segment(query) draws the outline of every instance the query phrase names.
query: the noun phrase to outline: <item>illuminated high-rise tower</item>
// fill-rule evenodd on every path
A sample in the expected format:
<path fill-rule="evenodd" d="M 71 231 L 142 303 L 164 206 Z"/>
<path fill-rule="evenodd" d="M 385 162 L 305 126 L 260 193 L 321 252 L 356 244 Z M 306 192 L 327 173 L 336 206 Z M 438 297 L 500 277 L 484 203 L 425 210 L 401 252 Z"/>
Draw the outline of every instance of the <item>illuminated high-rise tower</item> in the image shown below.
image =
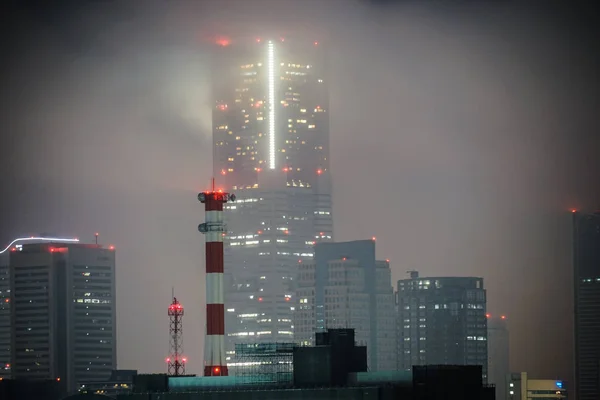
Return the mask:
<path fill-rule="evenodd" d="M 267 170 L 276 170 L 284 175 L 289 183 L 315 184 L 318 176 L 329 171 L 329 128 L 328 97 L 323 47 L 319 42 L 302 42 L 290 40 L 256 40 L 233 42 L 220 42 L 216 52 L 213 74 L 213 136 L 214 152 L 213 163 L 215 176 L 220 176 L 220 181 L 227 189 L 252 187 L 258 183 L 261 173 Z"/>
<path fill-rule="evenodd" d="M 225 222 L 228 230 L 224 238 L 225 307 L 225 324 L 227 359 L 231 363 L 235 343 L 254 342 L 289 342 L 293 340 L 294 282 L 299 260 L 312 261 L 314 244 L 333 239 L 329 158 L 329 116 L 327 83 L 322 43 L 277 38 L 276 39 L 220 40 L 215 49 L 213 72 L 213 166 L 218 188 L 235 191 L 238 199 L 235 203 L 226 205 Z"/>

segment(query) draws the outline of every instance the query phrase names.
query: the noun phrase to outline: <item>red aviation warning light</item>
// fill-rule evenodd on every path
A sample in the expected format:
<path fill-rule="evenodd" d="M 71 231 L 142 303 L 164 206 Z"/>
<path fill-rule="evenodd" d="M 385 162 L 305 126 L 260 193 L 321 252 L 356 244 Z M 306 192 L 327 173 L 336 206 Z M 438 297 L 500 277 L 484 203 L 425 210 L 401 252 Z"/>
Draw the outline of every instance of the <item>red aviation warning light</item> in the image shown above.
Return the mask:
<path fill-rule="evenodd" d="M 230 45 L 231 43 L 230 39 L 224 37 L 220 37 L 215 40 L 215 42 L 216 44 L 222 47 L 226 47 Z"/>

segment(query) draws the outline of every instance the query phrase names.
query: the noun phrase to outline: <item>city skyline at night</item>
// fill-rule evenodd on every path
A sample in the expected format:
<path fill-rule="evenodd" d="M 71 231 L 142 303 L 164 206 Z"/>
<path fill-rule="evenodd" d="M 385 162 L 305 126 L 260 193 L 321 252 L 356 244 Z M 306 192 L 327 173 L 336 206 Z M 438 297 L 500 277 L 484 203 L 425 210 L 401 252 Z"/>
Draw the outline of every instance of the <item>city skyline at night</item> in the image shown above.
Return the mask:
<path fill-rule="evenodd" d="M 239 336 L 224 337 L 228 344 L 261 342 L 284 341 L 296 327 L 289 321 L 296 303 L 293 270 L 314 258 L 314 245 L 377 237 L 377 260 L 388 259 L 393 286 L 410 269 L 432 277 L 481 277 L 485 283 L 487 313 L 510 317 L 510 371 L 527 373 L 532 379 L 551 378 L 566 382 L 570 396 L 576 395 L 576 324 L 584 339 L 593 287 L 594 274 L 579 277 L 574 269 L 573 215 L 594 214 L 600 203 L 600 162 L 596 91 L 598 58 L 593 51 L 597 18 L 590 5 L 471 2 L 446 3 L 352 0 L 222 0 L 183 1 L 133 0 L 129 2 L 74 2 L 50 6 L 42 2 L 6 2 L 2 7 L 6 35 L 1 36 L 6 59 L 0 113 L 2 183 L 6 193 L 0 212 L 0 252 L 16 238 L 44 232 L 94 243 L 94 231 L 118 249 L 117 287 L 118 368 L 164 373 L 170 344 L 165 305 L 172 301 L 172 287 L 186 308 L 185 339 L 186 373 L 203 373 L 207 315 L 204 239 L 197 227 L 206 220 L 196 197 L 215 178 L 216 188 L 235 194 L 239 201 L 225 204 L 224 269 L 226 331 Z M 10 313 L 10 299 L 0 314 Z M 0 297 L 7 298 L 6 279 Z"/>

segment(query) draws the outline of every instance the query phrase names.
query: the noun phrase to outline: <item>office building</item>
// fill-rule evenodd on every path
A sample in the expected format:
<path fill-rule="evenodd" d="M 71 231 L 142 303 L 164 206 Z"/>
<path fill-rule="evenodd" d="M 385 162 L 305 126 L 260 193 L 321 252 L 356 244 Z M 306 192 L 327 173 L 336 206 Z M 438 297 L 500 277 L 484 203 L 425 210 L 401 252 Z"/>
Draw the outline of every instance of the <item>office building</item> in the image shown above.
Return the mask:
<path fill-rule="evenodd" d="M 311 263 L 305 262 L 299 264 L 295 323 L 296 333 L 296 342 L 302 345 L 314 345 L 315 334 L 331 328 L 351 328 L 355 330 L 356 339 L 359 344 L 367 346 L 369 371 L 396 370 L 396 331 L 394 309 L 394 298 L 389 261 L 376 261 L 374 240 L 357 241 L 319 244 L 315 246 L 315 261 Z"/>
<path fill-rule="evenodd" d="M 8 246 L 0 250 L 0 378 L 10 378 L 11 360 L 10 350 L 11 346 L 11 318 L 10 273 L 9 264 L 11 251 L 17 251 L 21 249 L 23 243 L 28 243 L 51 242 L 49 241 L 74 243 L 78 242 L 78 239 L 64 238 L 54 238 L 29 236 L 14 239 Z"/>
<path fill-rule="evenodd" d="M 213 63 L 213 170 L 218 188 L 236 194 L 236 202 L 225 206 L 224 220 L 227 227 L 224 243 L 225 326 L 227 359 L 231 374 L 235 374 L 235 344 L 285 342 L 293 341 L 294 281 L 299 260 L 306 262 L 313 260 L 315 243 L 331 241 L 333 236 L 329 158 L 329 113 L 323 48 L 320 43 L 295 41 L 290 38 L 265 40 L 220 40 L 215 49 Z"/>
<path fill-rule="evenodd" d="M 484 381 L 487 382 L 487 339 L 486 294 L 482 278 L 468 277 L 420 277 L 417 271 L 411 271 L 409 279 L 398 281 L 398 369 L 407 371 L 415 365 L 439 364 L 466 365 L 478 365 L 482 367 Z"/>
<path fill-rule="evenodd" d="M 488 344 L 488 382 L 496 386 L 496 399 L 506 399 L 506 387 L 505 383 L 506 377 L 510 372 L 509 359 L 509 332 L 507 326 L 507 319 L 505 315 L 496 316 L 487 314 L 488 336 L 487 342 Z"/>
<path fill-rule="evenodd" d="M 496 396 L 496 400 L 549 400 L 554 399 L 559 400 L 568 398 L 567 393 L 567 386 L 565 382 L 561 380 L 535 379 L 530 379 L 525 371 L 521 373 L 516 373 L 508 374 L 505 379 L 506 393 L 506 397 L 503 398 Z"/>
<path fill-rule="evenodd" d="M 98 245 L 71 243 L 42 243 L 38 244 L 26 244 L 10 253 L 10 282 L 12 303 L 11 328 L 11 353 L 12 377 L 16 379 L 54 379 L 63 381 L 69 390 L 77 390 L 77 383 L 98 380 L 107 380 L 116 366 L 115 256 L 113 248 L 104 248 Z"/>
<path fill-rule="evenodd" d="M 7 250 L 0 254 L 0 378 L 6 378 L 10 377 L 10 293 L 9 266 L 9 254 Z"/>
<path fill-rule="evenodd" d="M 574 278 L 574 317 L 575 361 L 576 395 L 579 400 L 596 400 L 600 398 L 600 212 L 592 213 L 573 212 L 573 256 Z"/>
<path fill-rule="evenodd" d="M 235 203 L 225 205 L 224 218 L 228 232 L 224 242 L 225 327 L 227 359 L 232 368 L 231 373 L 236 374 L 234 352 L 235 344 L 289 342 L 294 342 L 294 326 L 293 319 L 297 270 L 300 260 L 313 260 L 313 246 L 316 240 L 331 240 L 331 226 L 327 229 L 320 225 L 321 231 L 315 233 L 315 211 L 319 206 L 314 202 L 318 199 L 309 188 L 265 185 L 260 188 L 239 190 L 235 192 L 237 198 Z"/>

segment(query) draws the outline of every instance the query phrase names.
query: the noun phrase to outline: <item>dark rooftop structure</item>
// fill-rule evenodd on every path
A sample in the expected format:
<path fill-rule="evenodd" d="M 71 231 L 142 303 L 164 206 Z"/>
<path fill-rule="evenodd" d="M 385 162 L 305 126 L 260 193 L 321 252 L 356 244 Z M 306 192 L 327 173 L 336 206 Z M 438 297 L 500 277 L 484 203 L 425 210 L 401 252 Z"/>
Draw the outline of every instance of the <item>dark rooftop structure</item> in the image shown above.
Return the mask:
<path fill-rule="evenodd" d="M 293 347 L 293 371 L 292 380 L 274 380 L 267 375 L 247 376 L 201 377 L 194 376 L 170 377 L 165 374 L 137 375 L 132 394 L 117 395 L 117 400 L 220 400 L 251 399 L 272 400 L 284 398 L 288 400 L 303 399 L 357 399 L 382 400 L 405 399 L 430 399 L 495 400 L 494 387 L 482 383 L 482 366 L 415 366 L 412 371 L 389 371 L 367 372 L 367 347 L 354 345 L 354 329 L 333 329 L 316 334 L 316 347 Z"/>

